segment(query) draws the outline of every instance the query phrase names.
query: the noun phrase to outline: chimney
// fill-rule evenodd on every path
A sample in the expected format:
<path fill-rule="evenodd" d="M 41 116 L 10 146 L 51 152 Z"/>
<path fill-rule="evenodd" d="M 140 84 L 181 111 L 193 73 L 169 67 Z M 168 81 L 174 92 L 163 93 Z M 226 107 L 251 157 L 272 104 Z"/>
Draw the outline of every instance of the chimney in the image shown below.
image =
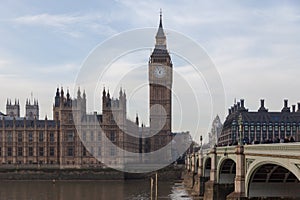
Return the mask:
<path fill-rule="evenodd" d="M 260 100 L 261 104 L 261 108 L 264 108 L 264 99 L 262 99 Z"/>
<path fill-rule="evenodd" d="M 244 99 L 242 99 L 240 100 L 241 104 L 241 108 L 244 108 Z"/>
<path fill-rule="evenodd" d="M 239 111 L 240 109 L 241 105 L 240 107 L 240 102 L 237 102 L 237 106 Z"/>
<path fill-rule="evenodd" d="M 298 101 L 297 106 L 298 104 L 298 108 L 297 112 L 300 112 L 300 103 Z"/>
<path fill-rule="evenodd" d="M 286 98 L 284 101 L 284 107 L 287 108 L 288 106 L 288 100 Z"/>
<path fill-rule="evenodd" d="M 231 108 L 228 109 L 228 113 L 230 116 L 231 112 Z"/>
<path fill-rule="evenodd" d="M 268 109 L 265 108 L 264 99 L 261 99 L 260 102 L 260 109 L 259 107 L 258 111 L 263 112 L 268 112 Z"/>
<path fill-rule="evenodd" d="M 292 105 L 292 111 L 295 112 L 296 110 L 296 105 Z"/>
<path fill-rule="evenodd" d="M 290 107 L 288 107 L 288 101 L 286 98 L 284 101 L 284 106 L 282 110 L 282 112 L 290 112 Z"/>

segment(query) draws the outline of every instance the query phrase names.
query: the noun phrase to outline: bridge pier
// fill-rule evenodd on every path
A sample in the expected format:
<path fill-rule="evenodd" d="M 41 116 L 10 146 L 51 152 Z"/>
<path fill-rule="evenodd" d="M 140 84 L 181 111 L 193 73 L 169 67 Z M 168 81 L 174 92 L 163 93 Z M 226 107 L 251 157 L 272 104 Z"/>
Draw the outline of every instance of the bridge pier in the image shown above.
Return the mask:
<path fill-rule="evenodd" d="M 204 194 L 205 183 L 207 179 L 204 175 L 204 165 L 203 154 L 201 150 L 200 152 L 194 153 L 187 156 L 186 161 L 186 169 L 187 169 L 184 174 L 184 183 L 187 188 L 191 189 L 192 194 L 196 196 L 203 196 Z"/>
<path fill-rule="evenodd" d="M 198 186 L 197 191 L 199 195 L 199 196 L 203 196 L 204 195 L 205 183 L 205 179 L 203 171 L 204 170 L 203 163 L 203 153 L 201 148 L 199 155 L 199 159 L 198 174 L 198 181 L 199 185 Z"/>
<path fill-rule="evenodd" d="M 214 147 L 211 152 L 210 154 L 212 155 L 211 158 L 211 164 L 210 177 L 210 181 L 215 182 L 216 182 L 216 176 L 217 160 L 216 147 Z"/>
<path fill-rule="evenodd" d="M 204 185 L 207 179 L 205 179 L 203 172 L 203 154 L 201 149 L 200 152 L 197 154 L 196 159 L 197 157 L 199 162 L 197 168 L 197 172 L 195 176 L 194 177 L 194 182 L 193 191 L 199 196 L 203 196 L 204 194 Z"/>
<path fill-rule="evenodd" d="M 187 162 L 186 167 L 187 165 L 187 170 L 184 175 L 184 184 L 185 184 L 187 188 L 192 189 L 193 189 L 194 185 L 195 166 L 195 159 L 194 161 L 195 157 L 195 154 L 194 153 L 187 155 Z"/>
<path fill-rule="evenodd" d="M 217 181 L 217 154 L 216 147 L 214 147 L 211 151 L 210 153 L 211 161 L 210 180 L 205 183 L 204 191 L 205 189 L 204 195 L 204 199 L 207 200 L 216 200 L 225 199 L 227 194 L 230 193 L 227 191 L 232 191 L 233 189 L 233 184 L 219 184 Z"/>
<path fill-rule="evenodd" d="M 191 157 L 191 171 L 194 175 L 195 171 L 195 153 L 193 153 Z"/>
<path fill-rule="evenodd" d="M 186 168 L 189 173 L 190 169 L 190 156 L 189 153 L 186 157 L 186 163 L 187 161 L 186 165 Z"/>
<path fill-rule="evenodd" d="M 188 170 L 188 155 L 186 155 L 185 158 L 185 169 Z"/>
<path fill-rule="evenodd" d="M 244 147 L 243 145 L 239 145 L 235 147 L 236 161 L 236 175 L 234 185 L 235 185 L 234 190 L 235 191 L 228 195 L 226 199 L 229 200 L 234 200 L 247 199 L 245 196 L 245 160 Z"/>
<path fill-rule="evenodd" d="M 210 180 L 205 183 L 205 187 L 204 198 L 206 200 L 213 200 L 217 199 L 218 194 L 217 193 L 218 189 L 218 185 L 216 182 L 216 169 L 217 165 L 216 160 L 217 157 L 216 152 L 216 147 L 214 147 L 211 151 L 210 153 L 211 157 L 211 165 L 210 176 Z"/>

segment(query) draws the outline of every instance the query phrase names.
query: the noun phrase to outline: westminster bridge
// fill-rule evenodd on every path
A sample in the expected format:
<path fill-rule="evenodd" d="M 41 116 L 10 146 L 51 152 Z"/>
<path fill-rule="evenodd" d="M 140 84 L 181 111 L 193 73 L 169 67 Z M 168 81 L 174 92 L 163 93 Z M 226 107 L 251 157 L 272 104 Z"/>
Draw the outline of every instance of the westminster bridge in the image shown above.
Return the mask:
<path fill-rule="evenodd" d="M 186 158 L 186 172 L 184 181 L 187 186 L 191 188 L 196 195 L 204 196 L 204 199 L 246 199 L 254 197 L 261 197 L 273 199 L 276 197 L 280 198 L 293 197 L 291 198 L 300 197 L 300 143 L 279 143 L 277 144 L 239 145 L 235 146 L 215 147 L 209 150 L 189 154 Z M 222 194 L 219 193 L 221 189 Z"/>

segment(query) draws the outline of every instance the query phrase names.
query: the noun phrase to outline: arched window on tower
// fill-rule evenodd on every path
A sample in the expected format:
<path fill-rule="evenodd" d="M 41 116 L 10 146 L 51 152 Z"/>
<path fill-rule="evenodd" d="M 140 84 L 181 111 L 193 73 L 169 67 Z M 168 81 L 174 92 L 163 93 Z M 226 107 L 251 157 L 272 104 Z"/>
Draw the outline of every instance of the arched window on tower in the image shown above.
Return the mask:
<path fill-rule="evenodd" d="M 116 139 L 115 131 L 111 131 L 110 134 L 110 139 L 113 143 L 114 141 L 115 143 Z"/>

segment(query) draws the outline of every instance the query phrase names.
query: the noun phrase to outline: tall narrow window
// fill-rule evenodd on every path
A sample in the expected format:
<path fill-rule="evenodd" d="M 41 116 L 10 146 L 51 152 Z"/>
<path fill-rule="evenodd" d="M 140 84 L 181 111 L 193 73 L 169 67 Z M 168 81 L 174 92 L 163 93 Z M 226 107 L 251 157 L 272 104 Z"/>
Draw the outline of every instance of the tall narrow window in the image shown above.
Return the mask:
<path fill-rule="evenodd" d="M 101 141 L 101 132 L 99 130 L 98 135 L 98 141 Z"/>
<path fill-rule="evenodd" d="M 12 143 L 13 140 L 12 133 L 10 130 L 7 134 L 7 141 L 10 143 Z"/>
<path fill-rule="evenodd" d="M 83 156 L 86 156 L 86 149 L 87 148 L 83 147 L 83 151 L 82 152 Z"/>
<path fill-rule="evenodd" d="M 18 142 L 21 143 L 23 139 L 23 135 L 21 131 L 19 131 L 18 134 Z"/>
<path fill-rule="evenodd" d="M 55 154 L 55 152 L 54 154 L 55 150 L 54 147 L 50 147 L 50 151 L 49 155 L 52 156 L 56 155 Z"/>
<path fill-rule="evenodd" d="M 101 147 L 98 147 L 98 156 L 101 156 Z"/>
<path fill-rule="evenodd" d="M 29 142 L 33 142 L 33 132 L 29 132 L 28 136 L 28 140 Z"/>
<path fill-rule="evenodd" d="M 94 152 L 94 148 L 92 146 L 90 149 L 90 152 L 93 156 Z"/>
<path fill-rule="evenodd" d="M 73 142 L 74 138 L 74 133 L 71 131 L 67 133 L 67 141 L 69 142 Z"/>
<path fill-rule="evenodd" d="M 7 150 L 7 156 L 12 156 L 12 147 L 8 147 Z"/>
<path fill-rule="evenodd" d="M 260 123 L 258 123 L 257 122 L 256 131 L 260 131 L 261 130 Z"/>
<path fill-rule="evenodd" d="M 116 153 L 115 148 L 113 145 L 110 149 L 110 154 L 111 156 L 115 156 Z"/>
<path fill-rule="evenodd" d="M 51 143 L 55 141 L 54 137 L 54 133 L 52 132 L 50 132 L 50 141 Z"/>
<path fill-rule="evenodd" d="M 29 156 L 33 156 L 33 147 L 29 147 L 28 150 L 28 154 Z"/>
<path fill-rule="evenodd" d="M 44 135 L 43 131 L 40 131 L 39 134 L 39 142 L 43 142 L 44 140 Z"/>
<path fill-rule="evenodd" d="M 73 114 L 71 113 L 69 113 L 69 123 L 72 123 L 73 121 Z"/>
<path fill-rule="evenodd" d="M 91 131 L 90 136 L 90 141 L 93 142 L 94 140 L 94 133 L 95 132 Z"/>
<path fill-rule="evenodd" d="M 23 148 L 22 147 L 18 147 L 18 156 L 23 156 Z"/>
<path fill-rule="evenodd" d="M 285 131 L 285 127 L 283 122 L 282 122 L 280 127 L 280 131 L 283 132 Z"/>
<path fill-rule="evenodd" d="M 86 134 L 85 130 L 82 134 L 82 140 L 85 141 L 86 141 Z"/>
<path fill-rule="evenodd" d="M 44 148 L 43 147 L 39 147 L 39 156 L 44 156 Z"/>
<path fill-rule="evenodd" d="M 269 123 L 269 131 L 272 131 L 273 129 L 272 123 Z"/>
<path fill-rule="evenodd" d="M 73 156 L 74 152 L 73 151 L 73 147 L 68 147 L 67 152 L 68 152 L 68 156 Z"/>
<path fill-rule="evenodd" d="M 113 131 L 111 131 L 110 134 L 110 140 L 113 142 L 117 141 L 116 140 L 115 132 Z"/>

